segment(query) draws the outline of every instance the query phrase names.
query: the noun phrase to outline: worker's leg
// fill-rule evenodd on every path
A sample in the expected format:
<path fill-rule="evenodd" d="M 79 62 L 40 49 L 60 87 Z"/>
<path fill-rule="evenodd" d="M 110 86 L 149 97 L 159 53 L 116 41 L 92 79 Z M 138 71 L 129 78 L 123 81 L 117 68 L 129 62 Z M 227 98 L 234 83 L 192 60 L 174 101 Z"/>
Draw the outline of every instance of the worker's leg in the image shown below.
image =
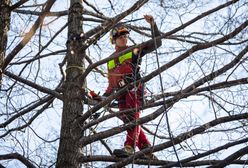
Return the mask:
<path fill-rule="evenodd" d="M 149 145 L 150 145 L 150 143 L 144 132 L 142 128 L 140 126 L 140 130 L 138 140 L 138 144 L 137 145 L 140 150 Z"/>
<path fill-rule="evenodd" d="M 136 108 L 136 112 L 129 112 L 128 114 L 122 115 L 122 119 L 124 123 L 127 123 L 135 120 L 140 118 L 140 113 L 139 109 L 140 105 L 140 97 L 134 92 L 130 92 L 123 96 L 122 97 L 122 101 L 119 101 L 119 108 L 121 111 L 124 110 L 132 108 Z M 135 149 L 135 145 L 137 145 L 140 150 L 151 146 L 149 141 L 144 133 L 142 129 L 139 125 L 137 125 L 127 130 L 127 138 L 126 136 L 125 146 L 123 151 L 126 151 L 126 153 L 128 148 L 130 151 Z M 144 156 L 149 159 L 157 159 L 156 156 L 151 153 L 149 153 Z M 133 146 L 133 149 L 129 149 L 130 147 L 132 148 Z"/>
<path fill-rule="evenodd" d="M 124 95 L 126 96 L 122 96 L 120 100 L 119 98 L 119 108 L 120 110 L 124 110 L 134 108 L 136 108 L 137 109 L 133 112 L 129 112 L 128 114 L 122 115 L 122 119 L 124 123 L 127 123 L 139 118 L 140 117 L 139 106 L 140 106 L 139 95 L 138 96 L 135 92 L 131 92 L 131 91 L 127 93 Z M 124 144 L 127 145 L 134 147 L 139 144 L 139 142 L 140 126 L 138 125 L 133 127 L 132 127 L 127 130 L 127 135 L 126 140 Z"/>
<path fill-rule="evenodd" d="M 128 134 L 130 140 L 126 142 L 130 142 L 131 140 L 132 138 L 132 141 L 136 140 L 136 144 L 140 150 L 141 148 L 142 150 L 143 146 L 149 146 L 150 144 L 149 140 L 148 139 L 144 133 L 141 127 L 142 126 L 136 125 L 133 130 L 131 130 Z M 140 104 L 140 93 L 138 92 L 130 92 L 128 93 L 130 94 L 126 95 L 126 99 L 127 103 L 126 103 L 129 107 L 130 108 L 136 108 L 137 111 L 133 117 L 132 120 L 139 119 L 140 117 L 140 110 L 139 112 Z M 130 138 L 131 136 L 131 139 Z"/>
<path fill-rule="evenodd" d="M 127 134 L 125 143 L 124 144 L 125 146 L 128 145 L 133 147 L 134 149 L 136 145 L 139 145 L 139 139 L 140 131 L 140 127 L 141 126 L 137 125 L 133 127 L 132 127 L 127 130 Z M 138 115 L 139 117 L 139 112 L 136 113 L 134 118 L 132 118 L 132 122 L 133 121 L 135 120 Z M 129 119 L 130 121 L 130 118 Z"/>

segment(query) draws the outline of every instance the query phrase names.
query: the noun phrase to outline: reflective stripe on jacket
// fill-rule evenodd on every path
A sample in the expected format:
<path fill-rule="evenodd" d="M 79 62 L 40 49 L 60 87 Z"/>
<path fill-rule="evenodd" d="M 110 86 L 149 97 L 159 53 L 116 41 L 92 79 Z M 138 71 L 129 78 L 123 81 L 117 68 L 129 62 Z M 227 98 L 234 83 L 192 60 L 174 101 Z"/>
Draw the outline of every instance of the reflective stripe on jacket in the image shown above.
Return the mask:
<path fill-rule="evenodd" d="M 128 76 L 132 76 L 135 68 L 137 64 L 137 55 L 134 54 L 133 51 L 131 51 L 127 53 L 109 61 L 108 61 L 107 65 L 108 69 L 108 79 L 109 83 L 108 87 L 106 91 L 107 93 L 111 93 L 112 91 L 117 89 L 120 87 L 120 83 L 122 80 L 126 80 L 125 77 Z M 139 70 L 140 69 L 136 70 L 139 71 Z"/>
<path fill-rule="evenodd" d="M 123 55 L 118 57 L 117 60 L 118 58 L 118 63 L 116 63 L 116 61 L 114 59 L 109 61 L 107 64 L 108 66 L 108 70 L 110 70 L 116 67 L 118 65 L 116 64 L 121 64 L 125 61 L 129 59 L 133 59 L 132 58 L 133 53 L 131 52 L 129 52 Z"/>

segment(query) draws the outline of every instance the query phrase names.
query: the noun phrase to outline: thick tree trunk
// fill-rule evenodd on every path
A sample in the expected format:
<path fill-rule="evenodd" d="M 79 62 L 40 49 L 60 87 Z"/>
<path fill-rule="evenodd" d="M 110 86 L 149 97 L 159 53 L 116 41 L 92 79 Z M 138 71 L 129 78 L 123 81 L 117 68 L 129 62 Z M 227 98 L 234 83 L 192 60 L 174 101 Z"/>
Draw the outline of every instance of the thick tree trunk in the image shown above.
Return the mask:
<path fill-rule="evenodd" d="M 61 131 L 59 148 L 57 158 L 57 168 L 77 168 L 81 167 L 79 160 L 80 155 L 82 150 L 79 144 L 79 139 L 82 135 L 81 128 L 73 126 L 75 119 L 83 113 L 82 90 L 84 83 L 80 82 L 79 77 L 85 69 L 84 63 L 85 51 L 83 51 L 79 48 L 82 48 L 81 44 L 83 44 L 78 40 L 69 40 L 67 44 L 67 50 L 68 48 L 67 56 L 67 60 L 66 79 L 64 85 L 64 94 L 63 107 L 61 127 Z M 69 22 L 68 29 L 68 39 L 72 39 L 70 37 L 79 35 L 83 33 L 82 24 L 82 9 L 83 11 L 81 0 L 71 0 L 71 6 L 69 11 L 68 22 Z"/>
<path fill-rule="evenodd" d="M 0 87 L 1 89 L 2 79 L 2 70 L 4 62 L 5 54 L 7 43 L 7 34 L 9 30 L 10 20 L 10 9 L 9 11 L 10 0 L 1 0 L 0 3 Z"/>

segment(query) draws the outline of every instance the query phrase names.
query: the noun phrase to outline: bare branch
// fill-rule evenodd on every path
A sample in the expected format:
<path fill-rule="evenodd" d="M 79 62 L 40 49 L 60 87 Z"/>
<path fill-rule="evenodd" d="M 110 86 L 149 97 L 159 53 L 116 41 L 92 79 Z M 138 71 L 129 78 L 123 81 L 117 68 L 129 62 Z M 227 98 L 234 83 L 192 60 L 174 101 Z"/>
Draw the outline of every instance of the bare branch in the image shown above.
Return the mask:
<path fill-rule="evenodd" d="M 46 88 L 34 83 L 34 82 L 29 81 L 13 74 L 7 71 L 5 71 L 4 74 L 18 81 L 34 88 L 42 92 L 50 94 L 61 100 L 64 98 L 57 92 L 50 89 Z"/>
<path fill-rule="evenodd" d="M 224 167 L 228 165 L 238 158 L 246 154 L 248 154 L 248 146 L 245 147 L 241 149 L 236 152 L 235 152 L 226 158 L 222 161 L 213 165 L 213 166 L 208 167 L 211 168 L 220 168 Z"/>
<path fill-rule="evenodd" d="M 23 110 L 18 112 L 16 115 L 14 115 L 6 121 L 5 122 L 0 124 L 0 128 L 4 128 L 5 127 L 12 122 L 18 118 L 24 115 L 29 112 L 30 112 L 36 108 L 49 101 L 54 98 L 51 96 L 46 97 L 41 99 L 36 103 L 26 109 Z"/>
<path fill-rule="evenodd" d="M 36 168 L 32 163 L 23 156 L 17 153 L 12 153 L 8 154 L 0 155 L 0 160 L 3 160 L 16 159 L 23 163 L 24 165 L 30 168 Z"/>
<path fill-rule="evenodd" d="M 84 156 L 86 157 L 81 157 L 80 160 L 82 163 L 89 162 L 101 161 L 104 162 L 117 162 L 123 160 L 122 158 L 118 158 L 111 156 Z M 140 165 L 147 165 L 162 166 L 162 168 L 166 168 L 167 166 L 167 164 L 176 164 L 176 162 L 173 162 L 161 160 L 150 160 L 140 159 L 136 159 L 132 162 L 135 164 Z M 182 164 L 183 167 L 191 167 L 202 166 L 206 166 L 223 162 L 223 160 L 206 160 L 202 161 L 198 161 L 185 163 Z M 245 160 L 234 160 L 231 164 L 245 165 L 248 162 Z M 111 168 L 110 166 L 109 168 Z"/>
<path fill-rule="evenodd" d="M 224 145 L 220 146 L 216 148 L 203 153 L 198 154 L 195 156 L 193 156 L 179 161 L 183 164 L 191 161 L 193 161 L 203 157 L 207 156 L 211 154 L 213 154 L 219 151 L 227 149 L 236 145 L 242 144 L 248 142 L 248 138 L 246 138 L 233 142 L 228 143 Z M 167 168 L 177 166 L 178 163 L 172 163 L 170 164 L 169 164 L 163 168 Z"/>
<path fill-rule="evenodd" d="M 9 53 L 5 59 L 4 64 L 2 69 L 4 70 L 20 50 L 28 43 L 35 33 L 36 31 L 42 23 L 45 17 L 47 12 L 51 9 L 52 6 L 55 2 L 55 0 L 48 0 L 44 9 L 42 13 L 35 22 L 31 29 L 29 31 L 24 37 L 20 43 Z"/>
<path fill-rule="evenodd" d="M 10 10 L 13 10 L 19 7 L 28 1 L 29 0 L 21 0 L 19 1 L 10 7 Z"/>
<path fill-rule="evenodd" d="M 233 121 L 238 120 L 247 119 L 248 117 L 248 113 L 243 113 L 245 114 L 234 115 L 232 116 L 222 117 L 215 120 L 213 120 L 203 125 L 193 129 L 187 132 L 181 134 L 174 138 L 173 139 L 174 145 L 178 144 L 198 134 L 202 133 L 206 130 L 219 124 Z M 154 147 L 147 148 L 136 153 L 135 154 L 135 155 L 129 157 L 115 164 L 109 166 L 109 168 L 114 167 L 118 167 L 123 166 L 131 162 L 134 158 L 138 158 L 145 154 L 150 152 L 151 151 L 155 152 L 172 146 L 173 145 L 172 141 L 169 141 L 158 145 L 152 146 Z M 122 126 L 123 129 L 126 126 Z M 142 119 L 143 118 L 139 119 L 142 120 Z M 101 133 L 104 134 L 104 132 Z M 247 150 L 246 148 L 245 151 Z"/>
<path fill-rule="evenodd" d="M 31 125 L 34 120 L 43 112 L 49 107 L 54 100 L 54 98 L 50 99 L 52 100 L 48 100 L 48 102 L 40 109 L 36 112 L 37 113 L 33 115 L 27 122 L 25 120 L 25 124 L 21 126 L 17 127 L 7 130 L 4 134 L 0 135 L 0 138 L 2 138 L 6 136 L 12 132 L 15 131 L 19 131 Z"/>

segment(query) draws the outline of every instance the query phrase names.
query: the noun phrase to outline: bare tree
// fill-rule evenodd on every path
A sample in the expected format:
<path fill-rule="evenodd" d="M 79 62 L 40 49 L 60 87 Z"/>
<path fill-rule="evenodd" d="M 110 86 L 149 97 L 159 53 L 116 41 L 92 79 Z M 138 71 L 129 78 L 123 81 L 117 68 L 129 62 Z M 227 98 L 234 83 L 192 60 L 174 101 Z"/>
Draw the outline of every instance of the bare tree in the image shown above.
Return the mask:
<path fill-rule="evenodd" d="M 39 4 L 35 1 L 21 0 L 17 1 L 3 0 L 0 7 L 0 66 L 1 70 L 0 133 L 1 142 L 0 167 L 20 167 L 24 165 L 28 167 L 123 167 L 128 165 L 138 167 L 146 166 L 171 167 L 224 167 L 230 165 L 243 167 L 247 166 L 248 149 L 247 124 L 248 115 L 247 110 L 247 79 L 248 23 L 247 4 L 246 0 L 212 1 L 189 0 L 157 1 L 139 0 L 135 2 L 110 0 L 98 2 L 76 0 L 64 1 L 46 0 Z M 143 76 L 139 81 L 146 84 L 146 91 L 145 100 L 142 106 L 142 117 L 138 120 L 123 124 L 118 118 L 121 114 L 135 111 L 135 109 L 119 111 L 114 100 L 129 89 L 135 88 L 135 83 L 130 83 L 101 101 L 92 100 L 88 94 L 92 90 L 103 93 L 107 85 L 106 63 L 110 60 L 148 43 L 156 43 L 156 39 L 162 39 L 163 46 L 143 58 L 142 66 Z M 140 123 L 152 141 L 152 147 L 139 151 L 127 158 L 118 158 L 112 155 L 112 150 L 121 147 L 125 132 L 129 128 Z M 108 40 L 108 32 L 118 23 L 125 24 L 131 31 L 130 42 L 135 46 L 116 54 L 112 54 L 114 50 Z M 156 38 L 149 34 L 150 27 L 144 24 L 143 15 L 148 13 L 153 15 L 161 32 L 161 36 Z M 155 154 L 160 160 L 142 160 L 143 155 L 151 152 Z"/>
<path fill-rule="evenodd" d="M 0 2 L 1 15 L 0 26 L 0 34 L 1 38 L 0 43 L 0 75 L 0 84 L 1 86 L 2 76 L 2 70 L 5 54 L 7 42 L 7 34 L 9 30 L 10 18 L 10 11 L 8 7 L 10 3 L 10 1 L 9 0 L 5 0 Z"/>

